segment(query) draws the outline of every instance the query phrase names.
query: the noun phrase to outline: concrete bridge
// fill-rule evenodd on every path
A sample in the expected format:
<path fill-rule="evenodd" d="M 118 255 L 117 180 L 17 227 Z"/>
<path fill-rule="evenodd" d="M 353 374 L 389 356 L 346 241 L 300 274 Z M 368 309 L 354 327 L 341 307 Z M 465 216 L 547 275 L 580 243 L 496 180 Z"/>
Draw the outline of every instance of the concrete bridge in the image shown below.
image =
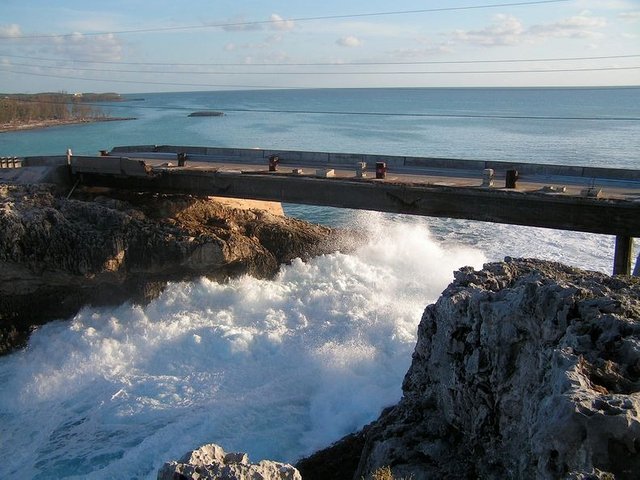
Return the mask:
<path fill-rule="evenodd" d="M 171 193 L 187 193 L 382 211 L 388 212 L 464 219 L 616 235 L 613 274 L 630 274 L 633 237 L 640 237 L 640 170 L 437 158 L 251 149 L 143 145 L 139 146 L 117 147 L 99 156 L 68 156 L 28 158 L 22 160 L 22 165 L 60 165 L 62 175 L 71 174 L 77 184 L 114 187 Z M 376 178 L 376 163 L 386 166 L 385 178 Z M 640 274 L 640 263 L 634 274 Z"/>

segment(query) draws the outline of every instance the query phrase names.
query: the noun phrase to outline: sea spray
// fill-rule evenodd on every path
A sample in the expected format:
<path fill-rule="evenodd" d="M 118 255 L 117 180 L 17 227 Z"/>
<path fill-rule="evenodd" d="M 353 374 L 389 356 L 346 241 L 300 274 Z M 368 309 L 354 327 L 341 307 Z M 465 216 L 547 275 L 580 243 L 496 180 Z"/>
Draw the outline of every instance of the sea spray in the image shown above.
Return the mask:
<path fill-rule="evenodd" d="M 534 227 L 450 219 L 425 219 L 437 240 L 447 243 L 470 245 L 483 251 L 490 261 L 502 261 L 505 256 L 542 259 L 559 262 L 580 268 L 610 274 L 612 270 L 614 247 L 614 236 Z"/>
<path fill-rule="evenodd" d="M 253 459 L 270 458 L 292 462 L 376 418 L 382 408 L 398 400 L 415 341 L 415 330 L 425 304 L 434 300 L 451 279 L 453 270 L 463 265 L 481 266 L 485 258 L 479 251 L 435 242 L 424 223 L 398 223 L 376 213 L 359 216 L 370 232 L 369 239 L 351 254 L 335 253 L 304 262 L 296 260 L 271 281 L 244 277 L 220 284 L 206 279 L 169 285 L 164 294 L 144 308 L 127 304 L 114 308 L 85 308 L 71 320 L 51 323 L 35 332 L 26 350 L 0 359 L 0 447 L 5 460 L 0 467 L 0 477 L 63 478 L 155 478 L 155 470 L 164 462 L 202 444 L 215 441 L 230 450 L 247 450 Z"/>
<path fill-rule="evenodd" d="M 352 228 L 354 225 L 363 230 L 375 232 L 390 224 L 401 224 L 405 227 L 413 225 L 428 229 L 438 245 L 465 245 L 473 249 L 481 250 L 489 261 L 502 261 L 505 256 L 542 259 L 559 262 L 580 268 L 610 274 L 612 270 L 615 236 L 609 235 L 534 227 L 456 219 L 382 213 L 345 209 L 284 204 L 287 215 L 335 227 Z M 380 256 L 389 248 L 395 247 L 388 242 L 381 244 Z M 634 242 L 633 259 L 640 253 L 639 242 Z"/>

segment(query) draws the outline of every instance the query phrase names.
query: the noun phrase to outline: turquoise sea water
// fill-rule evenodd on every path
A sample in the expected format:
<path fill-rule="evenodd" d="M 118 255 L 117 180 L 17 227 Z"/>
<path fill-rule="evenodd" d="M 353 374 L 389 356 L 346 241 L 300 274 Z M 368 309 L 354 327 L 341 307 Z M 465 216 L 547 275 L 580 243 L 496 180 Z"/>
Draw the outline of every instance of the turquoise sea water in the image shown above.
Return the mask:
<path fill-rule="evenodd" d="M 218 92 L 128 95 L 132 101 L 104 106 L 104 111 L 115 116 L 138 117 L 135 121 L 81 125 L 4 134 L 0 135 L 0 154 L 5 155 L 31 155 L 64 153 L 69 146 L 74 152 L 88 154 L 117 145 L 138 144 L 174 144 L 330 151 L 506 160 L 514 159 L 541 163 L 580 164 L 633 167 L 640 142 L 640 88 L 616 88 L 612 89 L 354 89 Z M 210 118 L 189 118 L 188 112 L 204 109 L 222 110 L 227 116 Z M 399 114 L 426 115 L 421 117 L 401 116 L 341 115 L 323 113 L 290 113 L 294 111 Z"/>
<path fill-rule="evenodd" d="M 0 360 L 0 478 L 153 478 L 161 463 L 207 442 L 218 442 L 228 450 L 248 451 L 253 460 L 268 457 L 292 462 L 375 419 L 383 407 L 397 401 L 415 341 L 415 331 L 423 309 L 448 285 L 455 269 L 512 256 L 536 256 L 600 271 L 611 270 L 613 247 L 612 237 L 532 228 L 293 205 L 285 205 L 286 213 L 324 223 L 364 229 L 370 238 L 349 255 L 338 253 L 284 266 L 278 278 L 268 281 L 243 277 L 222 285 L 205 279 L 170 285 L 161 297 L 146 307 L 85 308 L 75 317 L 48 324 L 34 334 L 28 348 Z M 133 121 L 100 123 L 0 134 L 0 155 L 63 154 L 67 149 L 88 154 L 126 144 L 173 144 L 432 156 L 639 168 L 640 134 L 640 88 L 618 89 L 396 89 L 211 92 L 131 95 L 129 101 L 103 107 L 115 116 L 137 116 Z M 225 111 L 225 117 L 188 118 L 188 112 L 209 109 Z"/>

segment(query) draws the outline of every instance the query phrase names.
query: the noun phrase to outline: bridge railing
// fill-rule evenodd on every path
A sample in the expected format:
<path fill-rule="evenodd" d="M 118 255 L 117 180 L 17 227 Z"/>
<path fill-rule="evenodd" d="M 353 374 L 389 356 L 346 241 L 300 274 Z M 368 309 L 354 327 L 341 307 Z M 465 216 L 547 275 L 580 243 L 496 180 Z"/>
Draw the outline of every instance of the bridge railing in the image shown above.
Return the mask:
<path fill-rule="evenodd" d="M 266 163 L 271 155 L 277 155 L 281 164 L 340 165 L 354 166 L 358 161 L 373 165 L 378 162 L 385 162 L 390 169 L 415 168 L 454 169 L 480 172 L 487 168 L 500 172 L 515 169 L 522 175 L 578 177 L 583 178 L 603 178 L 615 180 L 640 181 L 640 170 L 603 167 L 577 166 L 546 163 L 531 163 L 519 161 L 474 160 L 433 157 L 403 156 L 330 152 L 319 152 L 267 149 L 249 149 L 218 147 L 179 146 L 167 145 L 141 145 L 139 146 L 119 146 L 112 149 L 110 154 L 134 157 L 143 154 L 149 158 L 168 158 L 179 153 L 186 153 L 189 158 L 200 161 L 234 161 L 252 163 Z"/>

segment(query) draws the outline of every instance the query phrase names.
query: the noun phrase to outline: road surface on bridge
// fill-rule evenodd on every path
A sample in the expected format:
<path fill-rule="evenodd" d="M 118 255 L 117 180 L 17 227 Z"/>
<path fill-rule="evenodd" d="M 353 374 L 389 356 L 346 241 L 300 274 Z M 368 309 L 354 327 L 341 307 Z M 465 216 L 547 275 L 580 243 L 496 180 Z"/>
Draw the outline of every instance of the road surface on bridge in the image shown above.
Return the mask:
<path fill-rule="evenodd" d="M 129 156 L 132 158 L 141 159 L 158 171 L 180 169 L 205 171 L 238 172 L 250 174 L 281 175 L 293 175 L 294 170 L 300 170 L 304 176 L 316 176 L 316 171 L 324 169 L 334 169 L 335 178 L 341 179 L 368 180 L 379 182 L 386 182 L 454 187 L 481 187 L 483 182 L 483 172 L 462 169 L 397 167 L 388 170 L 384 179 L 376 179 L 375 168 L 369 168 L 364 179 L 356 178 L 355 169 L 328 164 L 323 165 L 302 163 L 279 165 L 275 172 L 270 172 L 264 162 L 211 160 L 187 160 L 185 167 L 177 167 L 177 161 L 139 156 Z M 568 176 L 527 174 L 520 177 L 516 190 L 524 192 L 543 192 L 554 195 L 580 196 L 585 189 L 592 188 L 600 191 L 600 198 L 624 199 L 640 202 L 640 181 L 599 178 L 589 178 Z M 505 172 L 495 172 L 493 188 L 505 189 Z"/>

